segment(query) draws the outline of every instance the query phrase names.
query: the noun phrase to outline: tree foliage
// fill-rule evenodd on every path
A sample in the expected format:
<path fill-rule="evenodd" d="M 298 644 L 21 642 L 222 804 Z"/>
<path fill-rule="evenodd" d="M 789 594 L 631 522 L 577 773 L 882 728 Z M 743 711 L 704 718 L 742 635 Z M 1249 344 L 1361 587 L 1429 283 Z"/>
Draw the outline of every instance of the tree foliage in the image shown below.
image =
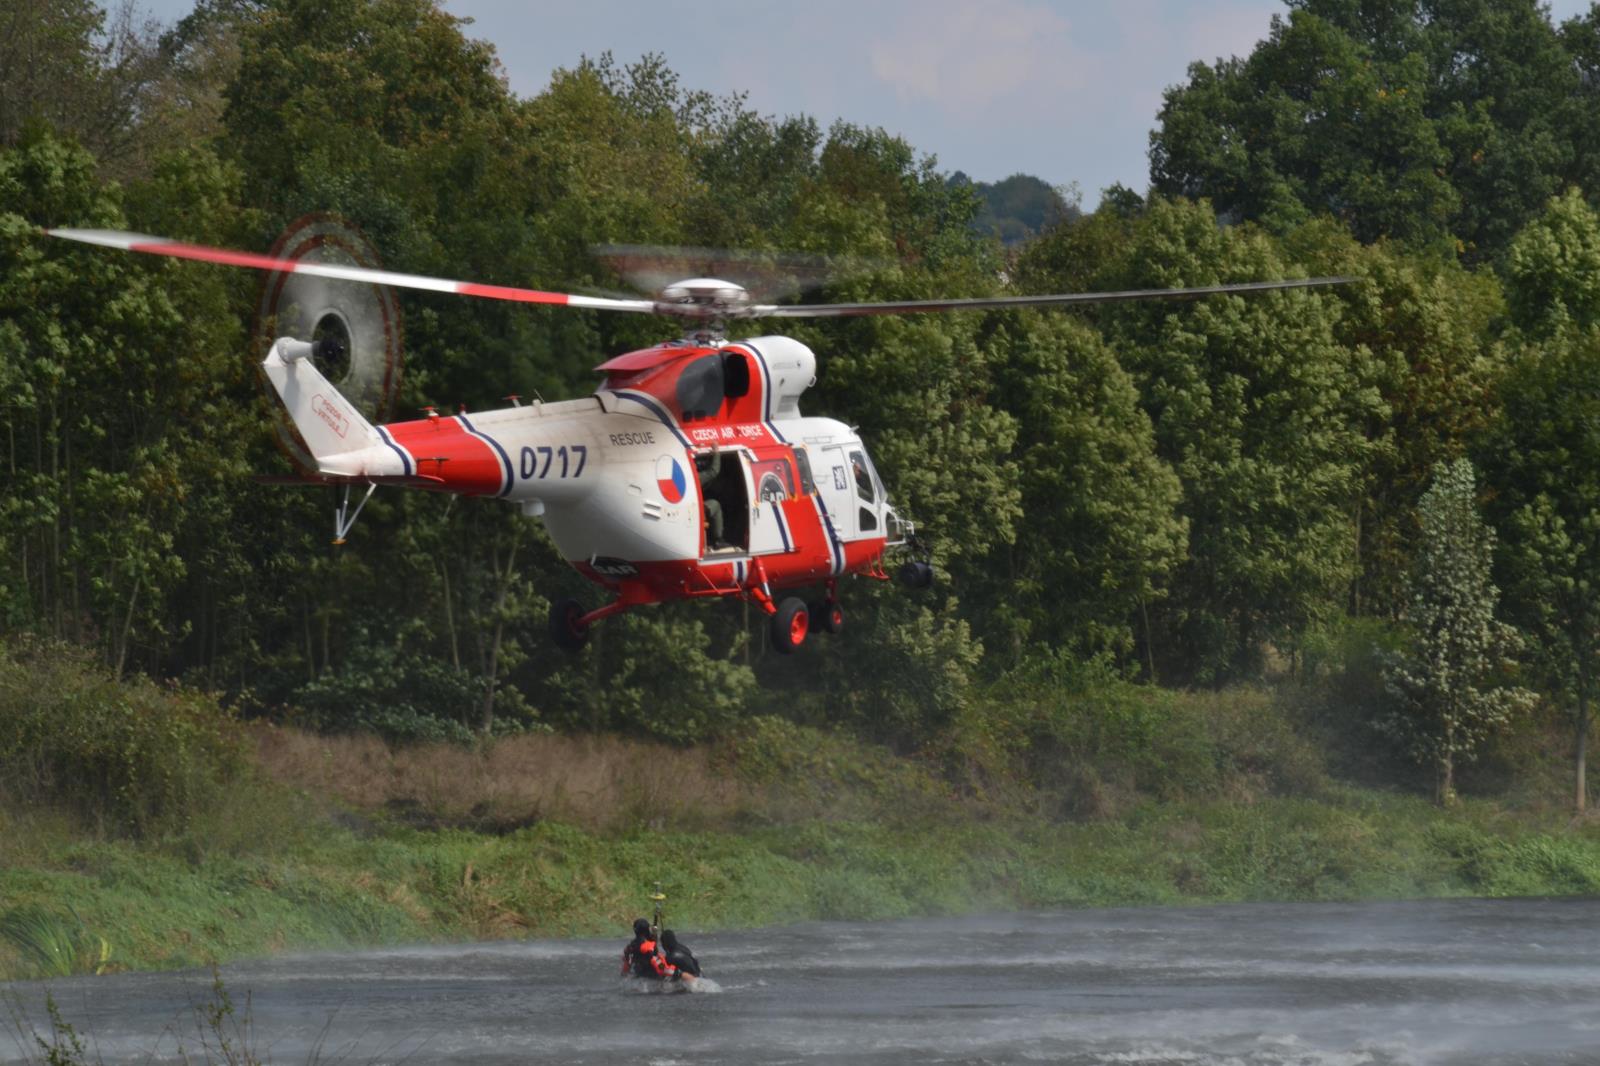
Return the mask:
<path fill-rule="evenodd" d="M 1556 29 L 1536 0 L 1294 0 L 1288 18 L 1274 17 L 1270 33 L 1248 57 L 1191 65 L 1188 84 L 1168 90 L 1152 142 L 1152 184 L 1163 194 L 1210 198 L 1225 218 L 1258 220 L 1279 231 L 1322 213 L 1338 218 L 1363 242 L 1388 237 L 1477 257 L 1498 255 L 1551 195 L 1572 184 L 1596 189 L 1592 147 L 1600 126 L 1600 83 L 1582 73 L 1595 54 L 1595 16 Z"/>
<path fill-rule="evenodd" d="M 1354 573 L 1356 555 L 1352 516 L 1360 498 L 1360 476 L 1373 448 L 1365 427 L 1388 414 L 1372 378 L 1367 352 L 1337 343 L 1337 299 L 1305 291 L 1260 298 L 1225 298 L 1192 305 L 1122 305 L 1105 314 L 1103 329 L 1137 386 L 1143 409 L 1154 427 L 1156 454 L 1173 468 L 1184 491 L 1178 511 L 1188 526 L 1187 557 L 1174 576 L 1153 637 L 1157 658 L 1168 657 L 1168 674 L 1209 683 L 1256 671 L 1265 641 L 1283 641 L 1343 599 Z M 1267 236 L 1241 228 L 1221 229 L 1206 206 L 1157 200 L 1135 219 L 1114 215 L 1092 226 L 1116 233 L 1096 271 L 1073 287 L 1111 290 L 1192 286 L 1287 275 L 1293 269 Z M 1047 268 L 1028 282 L 1037 287 L 1052 278 Z"/>
<path fill-rule="evenodd" d="M 1385 685 L 1398 704 L 1383 726 L 1419 761 L 1434 768 L 1436 801 L 1447 806 L 1455 801 L 1454 768 L 1474 756 L 1486 739 L 1533 705 L 1533 693 L 1500 682 L 1522 644 L 1514 629 L 1495 618 L 1499 593 L 1490 576 L 1495 537 L 1476 510 L 1476 473 L 1468 459 L 1436 466 L 1434 482 L 1420 501 L 1421 540 L 1410 582 L 1411 599 L 1406 618 L 1413 635 L 1409 648 L 1384 656 Z"/>
<path fill-rule="evenodd" d="M 1600 331 L 1577 333 L 1569 330 L 1536 348 L 1526 350 L 1505 384 L 1503 413 L 1478 450 L 1494 491 L 1493 514 L 1506 533 L 1499 560 L 1512 618 L 1535 636 L 1535 656 L 1548 685 L 1569 713 L 1574 735 L 1576 807 L 1581 810 L 1587 806 L 1586 752 L 1595 698 L 1596 671 L 1600 666 L 1600 477 L 1596 473 L 1600 459 Z"/>
<path fill-rule="evenodd" d="M 326 728 L 376 728 L 402 737 L 545 727 L 626 731 L 693 743 L 780 704 L 797 720 L 844 723 L 908 748 L 969 723 L 983 682 L 1073 658 L 1126 678 L 1215 685 L 1301 662 L 1308 637 L 1344 616 L 1416 617 L 1409 577 L 1426 540 L 1416 512 L 1435 465 L 1472 452 L 1489 475 L 1509 605 L 1534 633 L 1546 683 L 1587 707 L 1586 493 L 1587 370 L 1597 312 L 1594 213 L 1568 185 L 1600 167 L 1593 92 L 1600 53 L 1593 14 L 1554 30 L 1531 0 L 1304 0 L 1248 58 L 1197 67 L 1168 97 L 1154 142 L 1155 195 L 1112 188 L 1087 216 L 1035 178 L 975 187 L 887 131 L 802 115 L 778 119 L 686 86 L 660 56 L 580 58 L 527 98 L 510 92 L 491 47 L 431 0 L 208 0 L 169 32 L 128 31 L 74 0 L 43 0 L 8 9 L 0 52 L 0 394 L 6 428 L 0 519 L 0 611 L 6 626 L 94 647 L 109 665 L 217 689 L 251 713 L 308 714 Z M 847 634 L 784 657 L 768 648 L 761 611 L 734 604 L 673 605 L 607 622 L 588 651 L 570 660 L 547 645 L 542 614 L 554 599 L 597 594 L 561 561 L 538 525 L 495 502 L 381 491 L 340 554 L 327 545 L 327 490 L 263 487 L 250 474 L 283 472 L 251 347 L 258 278 L 198 264 L 146 261 L 42 240 L 38 226 L 124 227 L 236 247 L 265 248 L 288 223 L 312 211 L 337 213 L 367 233 L 392 269 L 567 291 L 622 287 L 597 244 L 662 244 L 808 252 L 838 267 L 802 299 L 846 301 L 1163 287 L 1314 275 L 1355 279 L 1334 289 L 1065 311 L 819 319 L 791 331 L 819 353 L 819 377 L 803 408 L 858 426 L 897 505 L 932 536 L 942 587 L 915 595 L 864 580 L 846 585 Z M 660 322 L 405 293 L 405 408 L 584 394 L 602 358 L 663 339 Z M 992 236 L 1002 213 L 1032 235 L 1007 250 Z"/>

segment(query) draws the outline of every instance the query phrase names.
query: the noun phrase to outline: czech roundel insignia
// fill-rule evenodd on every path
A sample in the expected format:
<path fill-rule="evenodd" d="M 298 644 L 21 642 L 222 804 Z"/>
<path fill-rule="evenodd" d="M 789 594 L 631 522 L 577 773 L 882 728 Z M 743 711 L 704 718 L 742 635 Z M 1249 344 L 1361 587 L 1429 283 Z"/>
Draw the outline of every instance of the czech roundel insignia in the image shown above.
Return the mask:
<path fill-rule="evenodd" d="M 686 475 L 682 466 L 673 456 L 663 456 L 658 460 L 656 472 L 659 490 L 666 501 L 672 504 L 679 503 L 684 497 L 687 487 Z"/>

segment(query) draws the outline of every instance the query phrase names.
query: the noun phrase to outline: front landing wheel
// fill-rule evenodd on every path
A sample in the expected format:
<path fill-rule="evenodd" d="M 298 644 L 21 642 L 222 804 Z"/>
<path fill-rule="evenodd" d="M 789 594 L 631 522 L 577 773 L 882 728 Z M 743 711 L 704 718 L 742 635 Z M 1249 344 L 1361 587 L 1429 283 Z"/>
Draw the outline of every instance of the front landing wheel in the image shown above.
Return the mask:
<path fill-rule="evenodd" d="M 580 622 L 585 612 L 580 602 L 575 599 L 569 598 L 552 603 L 549 619 L 549 629 L 552 640 L 559 647 L 570 652 L 577 652 L 586 645 L 589 634 L 589 626 Z"/>
<path fill-rule="evenodd" d="M 803 644 L 810 627 L 810 618 L 805 602 L 797 597 L 790 597 L 781 601 L 771 620 L 771 632 L 773 645 L 780 653 L 791 654 Z"/>

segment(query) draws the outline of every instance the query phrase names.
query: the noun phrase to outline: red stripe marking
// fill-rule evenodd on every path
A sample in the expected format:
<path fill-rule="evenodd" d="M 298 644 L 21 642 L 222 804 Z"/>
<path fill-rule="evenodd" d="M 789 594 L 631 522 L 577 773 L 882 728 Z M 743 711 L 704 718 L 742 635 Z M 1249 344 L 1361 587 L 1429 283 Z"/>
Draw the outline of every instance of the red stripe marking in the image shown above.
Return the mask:
<path fill-rule="evenodd" d="M 128 245 L 131 251 L 272 271 L 295 272 L 303 266 L 302 261 L 176 242 L 141 242 Z M 567 294 L 511 287 L 464 282 L 453 282 L 455 292 L 460 294 L 508 301 L 555 305 L 565 305 L 570 302 Z M 374 270 L 377 268 L 357 267 L 356 269 Z M 326 264 L 340 267 L 346 264 Z"/>
<path fill-rule="evenodd" d="M 832 569 L 832 558 L 827 537 L 820 514 L 810 498 L 804 496 L 784 500 L 778 505 L 787 522 L 793 546 L 792 551 L 768 563 L 786 584 L 791 574 L 803 573 L 807 580 L 830 574 Z"/>
<path fill-rule="evenodd" d="M 456 290 L 459 294 L 502 300 L 540 304 L 565 305 L 569 303 L 568 294 L 554 293 L 527 289 L 463 282 L 458 282 Z"/>
<path fill-rule="evenodd" d="M 292 271 L 298 266 L 295 260 L 281 259 L 259 254 L 232 251 L 176 242 L 138 243 L 129 245 L 129 250 L 244 267 L 278 271 Z"/>
<path fill-rule="evenodd" d="M 438 477 L 442 482 L 438 489 L 470 495 L 496 495 L 503 489 L 503 467 L 498 456 L 487 442 L 471 435 L 453 418 L 440 417 L 385 425 L 391 437 L 413 457 L 419 474 Z M 444 462 L 429 461 L 444 457 Z"/>

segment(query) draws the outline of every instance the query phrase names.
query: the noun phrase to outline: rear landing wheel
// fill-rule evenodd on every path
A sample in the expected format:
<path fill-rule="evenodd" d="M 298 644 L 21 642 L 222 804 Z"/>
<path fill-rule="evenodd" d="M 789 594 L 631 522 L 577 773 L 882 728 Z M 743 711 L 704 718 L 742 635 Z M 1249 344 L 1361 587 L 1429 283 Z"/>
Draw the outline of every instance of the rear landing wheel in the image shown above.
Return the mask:
<path fill-rule="evenodd" d="M 552 640 L 559 647 L 570 652 L 577 652 L 586 645 L 589 634 L 589 627 L 580 621 L 585 612 L 580 602 L 570 598 L 552 603 L 549 619 L 549 629 Z"/>
<path fill-rule="evenodd" d="M 810 604 L 808 608 L 810 629 L 817 631 L 824 631 L 836 635 L 842 632 L 844 625 L 844 614 L 842 608 L 837 601 L 819 600 Z"/>
<path fill-rule="evenodd" d="M 791 654 L 803 644 L 810 627 L 810 618 L 805 602 L 797 597 L 789 597 L 780 602 L 776 613 L 771 620 L 771 632 L 773 645 L 780 653 Z"/>

